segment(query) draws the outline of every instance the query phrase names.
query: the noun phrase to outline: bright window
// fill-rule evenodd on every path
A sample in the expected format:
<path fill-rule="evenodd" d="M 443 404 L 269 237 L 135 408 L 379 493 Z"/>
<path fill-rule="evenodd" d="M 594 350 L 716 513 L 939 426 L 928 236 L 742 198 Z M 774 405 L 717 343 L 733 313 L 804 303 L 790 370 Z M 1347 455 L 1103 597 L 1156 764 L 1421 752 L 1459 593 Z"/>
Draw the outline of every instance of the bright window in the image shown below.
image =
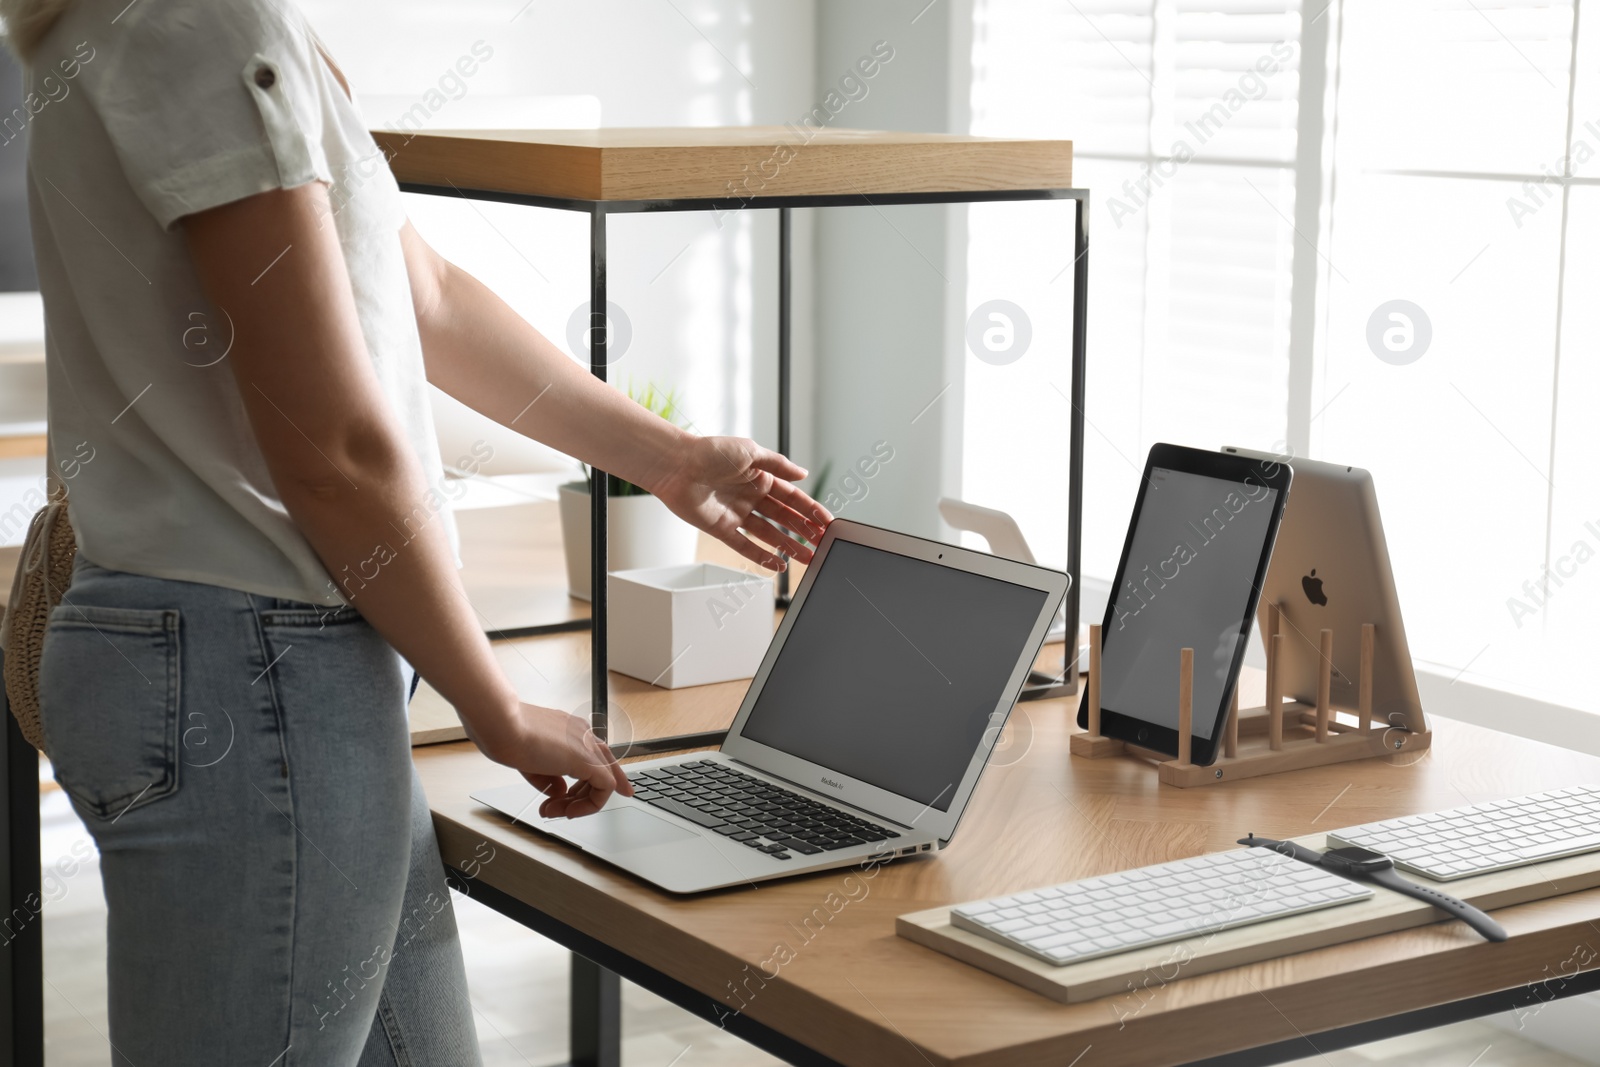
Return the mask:
<path fill-rule="evenodd" d="M 1600 244 L 1600 32 L 1562 2 L 1474 4 L 1347 0 L 1207 5 L 1166 0 L 1072 5 L 977 0 L 972 71 L 972 132 L 1073 138 L 1077 183 L 1093 190 L 1084 589 L 1112 577 L 1145 452 L 1154 441 L 1284 448 L 1369 468 L 1376 478 L 1413 650 L 1422 665 L 1577 707 L 1600 706 L 1578 667 L 1600 636 L 1600 483 L 1587 462 L 1600 451 L 1600 427 L 1588 409 L 1600 394 Z M 1063 538 L 1065 498 L 1017 456 L 1062 454 L 1070 296 L 1051 222 L 1035 206 L 974 207 L 968 256 L 968 309 L 1002 298 L 1023 308 L 1040 351 L 1007 364 L 968 359 L 962 479 L 968 499 L 1013 511 L 1047 559 Z"/>

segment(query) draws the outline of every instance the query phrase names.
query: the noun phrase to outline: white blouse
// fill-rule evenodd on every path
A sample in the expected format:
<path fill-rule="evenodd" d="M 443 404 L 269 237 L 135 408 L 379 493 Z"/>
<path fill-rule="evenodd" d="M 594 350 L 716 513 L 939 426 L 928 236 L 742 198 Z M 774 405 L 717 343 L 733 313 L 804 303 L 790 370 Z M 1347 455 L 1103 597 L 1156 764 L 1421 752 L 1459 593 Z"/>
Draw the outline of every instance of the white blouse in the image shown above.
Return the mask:
<path fill-rule="evenodd" d="M 324 604 L 356 599 L 383 559 L 426 522 L 442 522 L 455 543 L 401 241 L 405 212 L 391 171 L 296 6 L 279 0 L 78 0 L 51 30 L 30 65 L 29 206 L 47 329 L 48 413 L 52 471 L 66 483 L 81 552 L 102 567 Z M 387 546 L 374 546 L 374 558 L 331 578 L 285 510 L 250 428 L 227 356 L 233 338 L 230 318 L 206 301 L 177 219 L 271 189 L 326 182 L 363 335 L 377 376 L 428 478 L 429 488 Z"/>

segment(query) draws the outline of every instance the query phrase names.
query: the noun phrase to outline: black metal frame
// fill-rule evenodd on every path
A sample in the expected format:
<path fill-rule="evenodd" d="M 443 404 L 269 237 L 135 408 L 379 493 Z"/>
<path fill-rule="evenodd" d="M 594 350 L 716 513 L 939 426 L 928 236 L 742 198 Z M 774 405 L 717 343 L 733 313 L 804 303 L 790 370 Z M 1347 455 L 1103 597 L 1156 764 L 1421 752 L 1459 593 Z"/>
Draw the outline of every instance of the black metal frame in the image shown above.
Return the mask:
<path fill-rule="evenodd" d="M 807 1067 L 837 1067 L 836 1061 L 816 1053 L 802 1043 L 741 1013 L 729 1011 L 728 1006 L 515 897 L 453 868 L 447 868 L 450 884 L 486 906 L 570 950 L 573 957 L 572 994 L 569 1017 L 574 1028 L 570 1040 L 570 1067 L 620 1067 L 620 980 L 625 978 L 704 1020 L 718 1026 L 786 1062 Z"/>
<path fill-rule="evenodd" d="M 1068 442 L 1068 521 L 1067 572 L 1074 576 L 1064 607 L 1069 645 L 1079 626 L 1080 589 L 1076 578 L 1080 569 L 1086 372 L 1089 190 L 1076 188 L 832 195 L 766 196 L 755 198 L 682 198 L 604 201 L 523 194 L 403 181 L 399 186 L 405 192 L 498 202 L 585 213 L 590 216 L 590 371 L 602 381 L 607 380 L 607 218 L 613 214 L 770 209 L 778 210 L 779 243 L 778 370 L 778 452 L 788 456 L 791 447 L 792 209 L 799 208 L 856 207 L 1062 200 L 1074 201 L 1074 274 L 1070 404 Z M 497 631 L 492 637 L 525 636 L 587 628 L 591 630 L 591 725 L 599 738 L 608 739 L 608 658 L 606 644 L 606 472 L 591 468 L 591 615 L 588 624 L 578 621 Z M 624 741 L 612 746 L 619 756 L 636 756 L 717 745 L 725 739 L 726 730 L 639 741 Z M 1023 699 L 1066 694 L 1076 680 L 1076 656 L 1067 652 L 1062 678 L 1024 690 Z M 788 603 L 788 574 L 778 575 L 779 604 Z"/>
<path fill-rule="evenodd" d="M 44 1067 L 42 885 L 39 807 L 39 754 L 25 739 L 10 711 L 3 685 L 0 690 L 0 801 L 5 808 L 0 824 L 0 885 L 4 886 L 4 913 L 0 915 L 5 940 L 0 945 L 0 1067 Z M 0 649 L 0 670 L 4 663 L 4 652 Z M 25 917 L 19 925 L 16 921 L 18 914 Z"/>
<path fill-rule="evenodd" d="M 597 201 L 402 182 L 402 191 L 587 213 L 590 218 L 590 370 L 601 381 L 607 380 L 607 218 L 612 214 L 770 209 L 778 211 L 778 452 L 788 456 L 791 448 L 792 291 L 793 208 L 884 206 L 1067 200 L 1074 202 L 1071 386 L 1068 443 L 1068 525 L 1067 572 L 1076 578 L 1080 569 L 1086 372 L 1089 191 L 1077 188 L 731 198 L 693 198 Z M 574 947 L 572 979 L 572 1064 L 587 1067 L 615 1067 L 620 1061 L 620 1020 L 615 973 L 600 971 L 582 959 L 586 950 Z M 607 556 L 607 473 L 592 467 L 590 484 L 591 532 L 591 726 L 598 738 L 608 741 Z M 1064 605 L 1068 643 L 1061 677 L 1027 687 L 1023 700 L 1072 693 L 1077 674 L 1074 636 L 1078 629 L 1080 590 L 1074 579 Z M 620 756 L 642 756 L 721 745 L 726 729 L 652 739 L 619 741 L 611 747 Z M 756 1024 L 740 1021 L 752 1028 L 747 1039 L 792 1063 L 827 1063 L 792 1041 Z M 495 908 L 536 929 L 548 919 L 500 894 Z M 577 621 L 493 632 L 492 639 L 583 629 L 585 623 Z M 778 575 L 778 603 L 788 605 L 789 574 Z"/>

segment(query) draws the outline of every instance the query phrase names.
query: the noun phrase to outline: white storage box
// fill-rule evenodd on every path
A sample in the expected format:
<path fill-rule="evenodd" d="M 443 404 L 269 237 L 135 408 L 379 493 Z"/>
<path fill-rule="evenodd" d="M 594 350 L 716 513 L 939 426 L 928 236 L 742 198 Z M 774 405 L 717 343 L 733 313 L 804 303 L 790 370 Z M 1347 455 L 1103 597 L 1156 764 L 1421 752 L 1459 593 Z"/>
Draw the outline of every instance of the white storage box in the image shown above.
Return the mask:
<path fill-rule="evenodd" d="M 608 654 L 611 669 L 657 686 L 672 689 L 754 677 L 775 630 L 773 579 L 709 563 L 614 571 L 607 576 Z"/>

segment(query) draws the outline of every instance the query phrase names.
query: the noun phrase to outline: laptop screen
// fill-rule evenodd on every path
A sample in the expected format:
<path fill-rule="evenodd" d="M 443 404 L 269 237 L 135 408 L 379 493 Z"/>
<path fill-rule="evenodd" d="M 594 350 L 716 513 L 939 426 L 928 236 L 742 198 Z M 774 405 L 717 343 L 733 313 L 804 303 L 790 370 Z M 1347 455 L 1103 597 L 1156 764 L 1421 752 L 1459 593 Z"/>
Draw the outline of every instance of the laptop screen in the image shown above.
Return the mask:
<path fill-rule="evenodd" d="M 946 812 L 1046 601 L 1046 592 L 837 539 L 822 564 L 741 731 L 743 737 Z"/>

